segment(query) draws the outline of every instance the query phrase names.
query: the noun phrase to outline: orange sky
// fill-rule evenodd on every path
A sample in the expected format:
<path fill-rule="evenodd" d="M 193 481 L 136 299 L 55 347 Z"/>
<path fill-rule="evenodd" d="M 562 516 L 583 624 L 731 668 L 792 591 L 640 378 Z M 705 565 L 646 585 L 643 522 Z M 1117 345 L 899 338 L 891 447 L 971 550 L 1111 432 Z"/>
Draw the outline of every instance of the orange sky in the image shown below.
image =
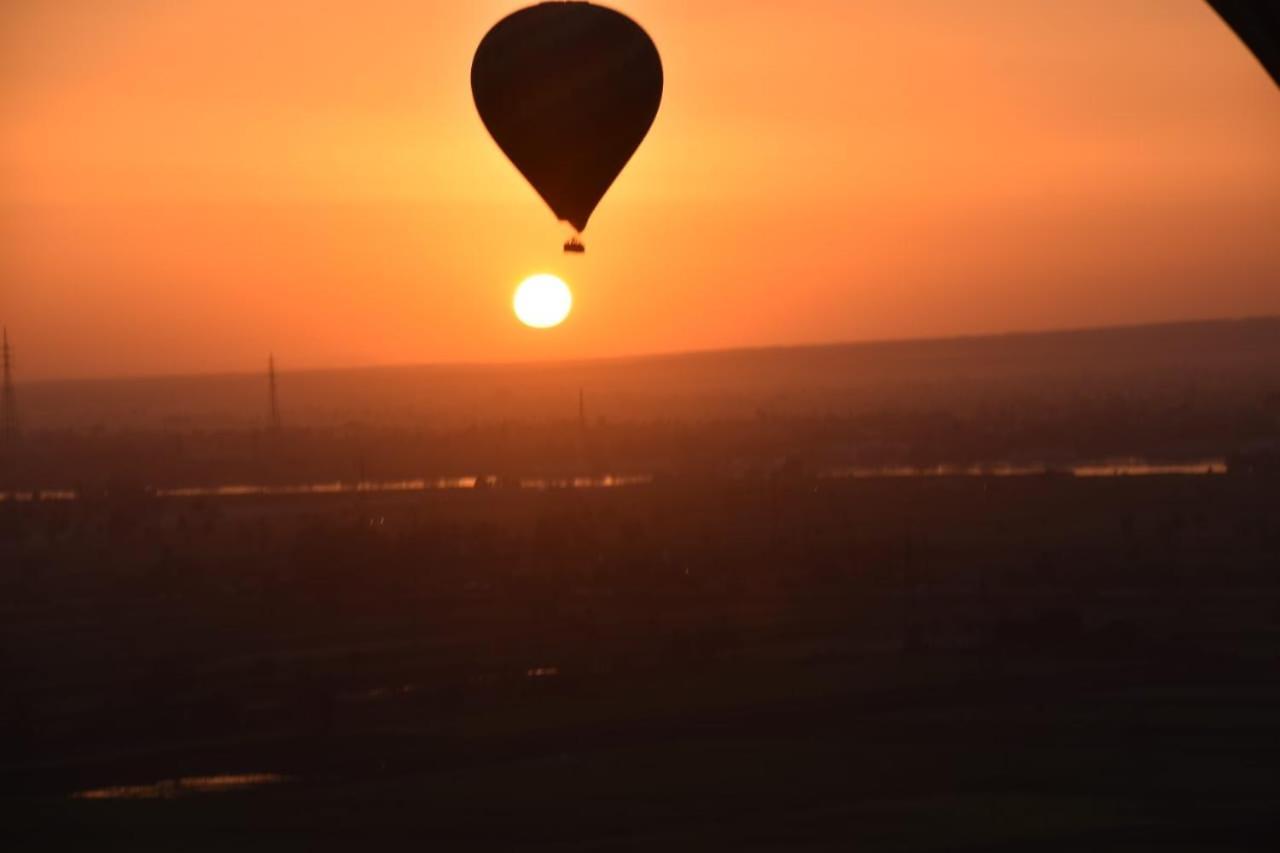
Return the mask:
<path fill-rule="evenodd" d="M 489 26 L 521 3 L 408 0 L 15 0 L 0 7 L 0 315 L 19 349 L 22 378 L 258 369 L 272 348 L 284 367 L 435 361 L 523 360 L 766 344 L 948 334 L 1280 313 L 1280 91 L 1201 0 L 905 0 L 893 3 L 636 0 L 616 4 L 650 31 L 665 61 L 665 100 L 648 139 L 595 213 L 581 258 L 560 253 L 566 232 L 489 139 L 473 109 L 468 82 L 472 51 Z M 520 278 L 540 270 L 561 274 L 575 290 L 575 313 L 556 331 L 529 331 L 511 316 L 510 293 Z"/>

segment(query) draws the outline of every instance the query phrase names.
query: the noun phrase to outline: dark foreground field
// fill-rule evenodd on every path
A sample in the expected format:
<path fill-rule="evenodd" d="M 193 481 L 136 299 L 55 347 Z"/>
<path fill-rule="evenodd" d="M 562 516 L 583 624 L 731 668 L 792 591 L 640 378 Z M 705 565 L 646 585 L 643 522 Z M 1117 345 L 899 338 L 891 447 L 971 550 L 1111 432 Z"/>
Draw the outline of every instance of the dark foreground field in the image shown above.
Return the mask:
<path fill-rule="evenodd" d="M 4 826 L 7 849 L 53 849 L 63 841 L 109 849 L 368 849 L 371 845 L 431 847 L 1109 850 L 1276 850 L 1280 832 L 1280 483 L 1251 476 L 1092 478 L 1046 477 L 815 481 L 798 476 L 765 482 L 669 482 L 618 490 L 482 491 L 404 495 L 0 504 Z M 272 784 L 201 794 L 219 774 L 277 774 Z M 152 799 L 75 799 L 84 791 Z"/>

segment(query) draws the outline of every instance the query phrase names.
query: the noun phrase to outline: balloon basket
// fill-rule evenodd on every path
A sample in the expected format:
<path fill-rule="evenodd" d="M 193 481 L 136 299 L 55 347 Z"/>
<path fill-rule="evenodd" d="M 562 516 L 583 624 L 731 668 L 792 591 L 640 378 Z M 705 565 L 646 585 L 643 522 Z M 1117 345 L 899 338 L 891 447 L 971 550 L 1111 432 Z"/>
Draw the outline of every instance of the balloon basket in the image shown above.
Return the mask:
<path fill-rule="evenodd" d="M 564 245 L 562 250 L 566 253 L 575 253 L 580 254 L 585 252 L 585 246 L 578 237 L 571 237 Z"/>

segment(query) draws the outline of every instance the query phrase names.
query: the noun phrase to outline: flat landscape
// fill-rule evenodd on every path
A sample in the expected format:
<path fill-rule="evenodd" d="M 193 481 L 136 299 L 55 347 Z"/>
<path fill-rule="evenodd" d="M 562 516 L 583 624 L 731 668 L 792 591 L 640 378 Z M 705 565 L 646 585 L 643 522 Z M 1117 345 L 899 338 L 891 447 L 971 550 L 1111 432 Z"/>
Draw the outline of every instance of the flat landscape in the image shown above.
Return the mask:
<path fill-rule="evenodd" d="M 476 489 L 426 493 L 0 503 L 4 576 L 5 798 L 19 837 L 163 848 L 179 832 L 190 849 L 343 849 L 414 834 L 451 846 L 699 846 L 732 837 L 753 848 L 826 849 L 834 838 L 890 849 L 1264 849 L 1276 839 L 1280 628 L 1280 481 L 1261 475 L 944 477 L 826 480 L 794 472 L 763 481 L 678 480 L 613 489 Z"/>
<path fill-rule="evenodd" d="M 1245 0 L 913 0 L 906 2 L 291 0 L 0 1 L 0 851 L 391 852 L 403 850 L 1237 853 L 1280 849 L 1280 3 Z"/>

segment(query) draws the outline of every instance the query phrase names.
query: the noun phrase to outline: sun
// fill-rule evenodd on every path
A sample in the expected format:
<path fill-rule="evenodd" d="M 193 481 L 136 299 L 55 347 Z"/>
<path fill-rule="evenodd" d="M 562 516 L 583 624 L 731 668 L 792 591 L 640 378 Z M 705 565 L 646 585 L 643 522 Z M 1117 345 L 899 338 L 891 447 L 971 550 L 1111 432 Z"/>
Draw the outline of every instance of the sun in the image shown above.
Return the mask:
<path fill-rule="evenodd" d="M 514 312 L 520 321 L 528 326 L 540 329 L 551 328 L 562 323 L 571 310 L 573 298 L 569 288 L 559 277 L 548 274 L 538 274 L 525 279 L 516 289 L 513 301 Z"/>

